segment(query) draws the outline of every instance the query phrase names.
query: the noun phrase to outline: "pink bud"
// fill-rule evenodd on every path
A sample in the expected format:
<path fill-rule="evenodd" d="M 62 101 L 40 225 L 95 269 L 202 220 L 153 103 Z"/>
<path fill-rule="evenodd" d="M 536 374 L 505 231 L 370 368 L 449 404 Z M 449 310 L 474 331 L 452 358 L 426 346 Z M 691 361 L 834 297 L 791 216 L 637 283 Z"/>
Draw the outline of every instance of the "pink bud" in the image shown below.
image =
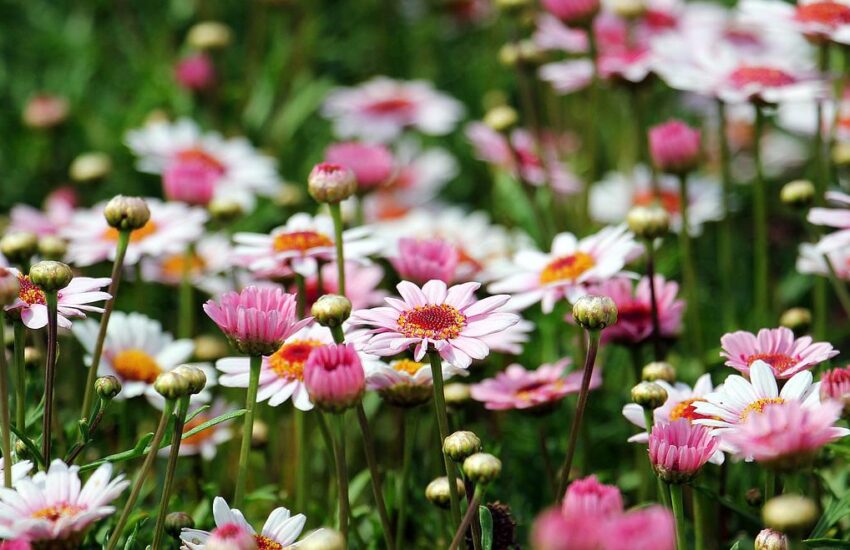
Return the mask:
<path fill-rule="evenodd" d="M 63 122 L 67 118 L 70 107 L 68 100 L 63 97 L 41 94 L 30 99 L 25 108 L 23 115 L 24 124 L 32 128 L 49 128 L 57 126 Z"/>
<path fill-rule="evenodd" d="M 175 159 L 165 170 L 162 177 L 164 193 L 169 200 L 179 201 L 194 205 L 205 206 L 211 201 L 214 195 L 216 185 L 223 175 L 223 169 L 216 163 L 212 163 L 201 158 L 191 157 Z"/>
<path fill-rule="evenodd" d="M 235 523 L 228 523 L 218 527 L 211 532 L 210 536 L 205 545 L 206 550 L 257 550 L 258 547 L 254 536 L 244 527 Z"/>
<path fill-rule="evenodd" d="M 345 166 L 353 171 L 356 177 L 359 191 L 364 192 L 388 182 L 393 173 L 394 167 L 394 160 L 391 152 L 384 145 L 353 142 L 345 142 L 332 145 L 326 150 L 325 157 L 327 162 Z"/>
<path fill-rule="evenodd" d="M 410 238 L 401 238 L 399 242 L 398 256 L 389 259 L 401 278 L 419 284 L 423 284 L 430 280 L 435 279 L 449 283 L 453 281 L 459 260 L 459 255 L 457 249 L 449 243 L 441 239 L 433 239 L 421 240 Z"/>
<path fill-rule="evenodd" d="M 665 172 L 679 174 L 686 173 L 694 169 L 698 165 L 700 153 L 700 135 L 699 131 L 690 127 L 683 122 L 676 120 L 672 120 L 663 124 L 654 127 L 649 130 L 649 143 L 652 160 L 657 168 Z"/>
<path fill-rule="evenodd" d="M 593 19 L 600 9 L 600 0 L 542 0 L 543 7 L 552 14 L 563 21 L 568 24 L 580 25 L 587 24 Z"/>
<path fill-rule="evenodd" d="M 340 412 L 358 403 L 365 389 L 365 374 L 359 357 L 353 346 L 348 344 L 319 346 L 312 351 L 305 365 L 303 373 L 305 385 L 311 400 L 320 409 L 332 412 Z"/>
<path fill-rule="evenodd" d="M 194 54 L 179 61 L 174 68 L 175 78 L 180 85 L 185 88 L 194 91 L 202 91 L 210 88 L 214 84 L 215 78 L 215 69 L 212 60 L 206 54 Z"/>

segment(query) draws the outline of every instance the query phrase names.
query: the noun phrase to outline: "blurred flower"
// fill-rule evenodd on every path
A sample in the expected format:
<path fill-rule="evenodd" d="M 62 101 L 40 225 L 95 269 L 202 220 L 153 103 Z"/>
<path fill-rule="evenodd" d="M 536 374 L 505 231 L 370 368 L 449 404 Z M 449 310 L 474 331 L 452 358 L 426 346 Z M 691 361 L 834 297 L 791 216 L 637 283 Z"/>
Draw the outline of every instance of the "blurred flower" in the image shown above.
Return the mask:
<path fill-rule="evenodd" d="M 366 389 L 376 391 L 386 400 L 393 404 L 408 405 L 418 404 L 426 401 L 431 397 L 433 384 L 432 372 L 430 364 L 413 361 L 409 359 L 401 359 L 392 361 L 388 364 L 381 361 L 373 361 L 364 364 L 366 375 Z M 457 375 L 466 376 L 468 371 L 455 367 L 448 363 L 442 363 L 441 373 L 445 381 Z"/>
<path fill-rule="evenodd" d="M 70 187 L 60 187 L 49 194 L 45 200 L 43 211 L 24 204 L 17 204 L 10 210 L 10 222 L 6 232 L 29 232 L 38 236 L 55 235 L 59 234 L 71 220 L 78 202 L 76 191 Z"/>
<path fill-rule="evenodd" d="M 132 232 L 123 265 L 135 265 L 144 256 L 157 258 L 166 255 L 184 253 L 188 244 L 197 240 L 203 233 L 208 214 L 202 209 L 191 207 L 181 203 L 165 202 L 152 198 L 145 199 L 150 211 L 150 219 L 142 228 Z M 68 240 L 67 258 L 73 264 L 80 267 L 88 266 L 107 260 L 114 260 L 119 231 L 109 226 L 103 214 L 104 203 L 100 203 L 89 209 L 78 210 L 60 235 Z"/>
<path fill-rule="evenodd" d="M 194 285 L 213 294 L 222 292 L 221 285 L 215 280 L 215 276 L 231 269 L 231 255 L 232 249 L 229 237 L 222 233 L 211 233 L 203 236 L 195 243 L 190 256 L 184 251 L 153 257 L 146 257 L 142 259 L 141 270 L 143 281 L 153 281 L 172 286 L 180 285 L 185 273 Z M 217 288 L 217 292 L 210 291 Z"/>
<path fill-rule="evenodd" d="M 635 510 L 618 517 L 607 526 L 604 532 L 603 550 L 675 550 L 675 527 L 673 515 L 668 508 L 658 505 L 651 506 Z"/>
<path fill-rule="evenodd" d="M 519 364 L 512 364 L 493 378 L 486 379 L 479 383 L 471 385 L 470 389 L 472 398 L 484 403 L 486 410 L 545 410 L 549 406 L 557 403 L 567 395 L 578 393 L 584 372 L 580 370 L 565 374 L 566 369 L 573 361 L 567 357 L 553 364 L 544 364 L 533 370 L 527 370 Z M 600 369 L 596 368 L 592 375 L 590 389 L 595 389 L 601 386 L 602 380 Z"/>
<path fill-rule="evenodd" d="M 533 523 L 531 537 L 531 546 L 533 550 L 599 550 L 601 539 L 609 522 L 596 516 L 566 516 L 558 507 L 553 507 L 539 515 Z"/>
<path fill-rule="evenodd" d="M 216 455 L 218 446 L 230 440 L 233 436 L 233 430 L 230 425 L 231 421 L 227 421 L 216 424 L 186 438 L 185 434 L 206 422 L 232 411 L 237 408 L 218 397 L 209 408 L 197 414 L 185 423 L 179 451 L 179 456 L 190 456 L 199 455 L 206 461 L 212 460 Z M 167 456 L 170 449 L 170 445 L 160 450 L 160 455 Z M 190 411 L 190 417 L 194 411 Z"/>
<path fill-rule="evenodd" d="M 216 77 L 215 68 L 212 59 L 204 53 L 199 54 L 193 54 L 184 58 L 177 62 L 174 69 L 176 81 L 183 87 L 189 90 L 196 91 L 202 91 L 208 89 L 214 84 Z"/>
<path fill-rule="evenodd" d="M 818 244 L 818 248 L 826 253 L 837 249 L 846 248 L 850 243 L 850 195 L 840 192 L 832 191 L 825 194 L 827 200 L 837 204 L 840 208 L 812 208 L 807 217 L 807 221 L 812 224 L 836 228 L 839 230 L 822 237 Z"/>
<path fill-rule="evenodd" d="M 355 142 L 341 142 L 329 146 L 325 152 L 325 162 L 345 166 L 354 172 L 357 182 L 359 193 L 365 193 L 388 183 L 393 173 L 395 161 L 391 152 L 386 146 L 379 144 L 370 144 Z"/>
<path fill-rule="evenodd" d="M 838 351 L 833 349 L 830 343 L 822 342 L 814 342 L 810 336 L 795 337 L 791 329 L 783 327 L 772 329 L 760 329 L 757 335 L 744 331 L 739 331 L 725 334 L 721 339 L 721 356 L 726 358 L 725 364 L 745 374 L 749 373 L 750 367 L 755 361 L 761 361 L 770 366 L 776 378 L 786 379 L 805 369 L 811 369 L 817 365 L 837 355 Z"/>
<path fill-rule="evenodd" d="M 442 281 L 431 280 L 421 288 L 404 280 L 396 286 L 402 299 L 386 298 L 389 306 L 356 311 L 351 316 L 351 325 L 372 326 L 373 330 L 364 347 L 365 352 L 383 356 L 395 355 L 415 344 L 414 359 L 419 362 L 429 349 L 435 349 L 443 359 L 460 368 L 467 368 L 473 359 L 482 359 L 489 354 L 489 347 L 482 341 L 481 336 L 497 333 L 518 322 L 518 316 L 511 313 L 494 311 L 507 303 L 510 297 L 505 294 L 477 300 L 473 294 L 480 287 L 480 283 L 465 283 L 448 288 Z"/>
<path fill-rule="evenodd" d="M 569 27 L 554 16 L 548 13 L 542 13 L 537 16 L 535 23 L 536 30 L 532 38 L 538 47 L 545 50 L 561 50 L 568 53 L 582 53 L 586 51 L 588 46 L 587 34 L 581 30 Z"/>
<path fill-rule="evenodd" d="M 404 129 L 412 128 L 429 135 L 445 135 L 452 131 L 463 112 L 463 107 L 458 101 L 433 89 L 431 83 L 424 81 L 405 82 L 383 77 L 376 77 L 355 87 L 338 88 L 328 95 L 322 109 L 322 114 L 333 122 L 336 135 L 342 138 L 356 137 L 371 141 L 388 142 L 398 137 Z"/>
<path fill-rule="evenodd" d="M 71 319 L 86 318 L 86 312 L 103 313 L 103 308 L 88 304 L 107 300 L 111 298 L 109 294 L 100 290 L 110 284 L 110 278 L 74 277 L 68 285 L 58 291 L 58 326 L 66 329 L 72 326 Z M 24 324 L 29 328 L 35 330 L 46 326 L 48 317 L 45 293 L 30 281 L 29 275 L 24 275 L 15 268 L 7 268 L 18 277 L 19 285 L 19 297 L 14 303 L 5 307 L 6 311 L 19 315 Z"/>
<path fill-rule="evenodd" d="M 422 240 L 411 238 L 401 238 L 398 242 L 397 254 L 389 258 L 391 263 L 402 280 L 409 280 L 417 284 L 423 284 L 432 279 L 437 279 L 447 283 L 454 282 L 459 256 L 457 249 L 449 243 L 440 239 L 432 239 Z"/>
<path fill-rule="evenodd" d="M 12 481 L 13 487 L 17 482 L 17 481 L 27 476 L 34 464 L 28 460 L 20 460 L 12 464 Z M 5 463 L 4 458 L 0 457 L 0 477 L 4 474 Z"/>
<path fill-rule="evenodd" d="M 565 23 L 580 26 L 591 21 L 592 19 L 600 9 L 600 4 L 599 0 L 542 0 L 542 5 L 544 9 Z"/>
<path fill-rule="evenodd" d="M 679 120 L 671 120 L 665 123 L 657 125 L 649 129 L 648 136 L 650 154 L 654 165 L 661 171 L 666 173 L 681 174 L 690 172 L 698 166 L 701 146 L 700 132 Z"/>
<path fill-rule="evenodd" d="M 692 480 L 718 449 L 719 441 L 712 433 L 711 429 L 705 426 L 692 423 L 686 419 L 680 419 L 669 423 L 656 424 L 651 430 L 648 443 L 650 461 L 657 474 L 665 481 L 669 483 L 683 483 Z"/>
<path fill-rule="evenodd" d="M 821 376 L 819 392 L 821 401 L 834 400 L 845 404 L 845 406 L 850 405 L 850 366 L 846 366 L 826 370 Z"/>
<path fill-rule="evenodd" d="M 46 94 L 41 94 L 33 97 L 27 102 L 22 116 L 24 124 L 30 128 L 41 129 L 51 128 L 62 124 L 66 119 L 69 113 L 70 105 L 67 99 L 63 97 Z"/>
<path fill-rule="evenodd" d="M 524 319 L 520 316 L 520 320 L 515 324 L 500 332 L 481 337 L 481 340 L 490 348 L 491 352 L 503 353 L 513 355 L 520 355 L 525 345 L 530 339 L 530 333 L 534 331 L 535 327 L 534 323 L 528 320 Z M 498 312 L 509 312 L 519 315 L 510 303 L 496 310 Z"/>
<path fill-rule="evenodd" d="M 209 538 L 206 542 L 206 546 L 213 550 L 258 550 L 258 546 L 254 536 L 244 526 L 234 523 L 227 523 L 227 524 L 215 527 L 209 534 Z"/>
<path fill-rule="evenodd" d="M 592 516 L 609 519 L 621 515 L 624 509 L 622 496 L 618 487 L 600 483 L 594 474 L 585 478 L 576 480 L 569 484 L 562 503 L 562 512 L 569 516 Z"/>
<path fill-rule="evenodd" d="M 380 264 L 363 264 L 353 261 L 346 261 L 345 269 L 346 283 L 346 297 L 351 303 L 353 309 L 361 309 L 379 305 L 387 295 L 387 291 L 378 288 L 384 279 L 384 270 Z M 322 289 L 318 287 L 319 279 L 317 273 L 305 278 L 305 311 L 309 311 L 316 300 L 324 294 L 338 294 L 338 275 L 336 262 L 322 264 Z M 296 292 L 296 285 L 292 285 L 290 292 Z"/>
<path fill-rule="evenodd" d="M 826 252 L 822 250 L 818 245 L 809 243 L 801 243 L 798 250 L 799 254 L 796 261 L 796 271 L 803 274 L 813 274 L 825 277 L 831 276 L 830 265 L 827 264 L 827 257 L 836 277 L 841 280 L 850 281 L 850 247 L 837 248 Z"/>
<path fill-rule="evenodd" d="M 827 41 L 850 44 L 850 6 L 843 2 L 830 0 L 801 0 L 795 5 L 772 0 L 743 0 L 738 7 L 742 21 L 768 25 L 774 28 L 798 32 L 817 43 Z"/>

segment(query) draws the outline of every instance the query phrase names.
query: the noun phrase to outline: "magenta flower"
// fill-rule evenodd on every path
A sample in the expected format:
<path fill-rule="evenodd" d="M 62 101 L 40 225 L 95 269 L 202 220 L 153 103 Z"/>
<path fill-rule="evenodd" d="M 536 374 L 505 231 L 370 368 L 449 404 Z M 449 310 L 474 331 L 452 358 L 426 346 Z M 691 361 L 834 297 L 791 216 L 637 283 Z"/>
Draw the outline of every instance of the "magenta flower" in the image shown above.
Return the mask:
<path fill-rule="evenodd" d="M 568 358 L 551 365 L 545 364 L 534 370 L 528 370 L 517 364 L 512 364 L 493 378 L 487 379 L 470 387 L 472 399 L 485 403 L 485 408 L 492 410 L 547 410 L 549 405 L 554 405 L 567 395 L 579 392 L 583 371 L 573 372 L 565 376 L 565 371 L 572 361 Z M 602 383 L 600 371 L 595 369 L 591 381 L 591 389 L 597 389 Z"/>
<path fill-rule="evenodd" d="M 568 516 L 580 516 L 585 517 L 590 516 L 609 519 L 622 515 L 624 509 L 622 496 L 618 487 L 600 483 L 594 474 L 585 478 L 572 482 L 567 489 L 562 505 L 562 512 Z"/>
<path fill-rule="evenodd" d="M 391 152 L 386 146 L 379 144 L 371 144 L 356 142 L 344 142 L 330 145 L 325 152 L 325 162 L 347 167 L 354 173 L 357 180 L 358 188 L 361 193 L 369 191 L 389 182 L 395 169 L 395 161 Z"/>
<path fill-rule="evenodd" d="M 278 288 L 261 288 L 250 286 L 239 292 L 227 292 L 220 297 L 220 304 L 210 299 L 203 306 L 204 311 L 220 328 L 239 352 L 248 355 L 271 355 L 282 345 L 285 339 L 312 321 L 312 317 L 298 321 L 295 316 L 296 304 L 296 295 L 286 293 Z"/>
<path fill-rule="evenodd" d="M 202 91 L 210 88 L 215 83 L 215 67 L 210 57 L 204 54 L 195 54 L 184 58 L 177 63 L 174 70 L 175 78 L 182 87 L 194 91 Z"/>
<path fill-rule="evenodd" d="M 549 12 L 564 22 L 570 24 L 580 24 L 588 22 L 596 15 L 600 8 L 600 4 L 599 0 L 542 0 L 542 6 Z"/>
<path fill-rule="evenodd" d="M 103 308 L 89 304 L 107 300 L 111 297 L 108 293 L 100 290 L 110 284 L 110 278 L 74 277 L 68 286 L 58 291 L 58 326 L 67 329 L 71 327 L 71 319 L 80 319 L 86 317 L 86 312 L 103 313 Z M 47 324 L 47 311 L 46 298 L 44 292 L 31 282 L 28 275 L 24 275 L 14 268 L 7 269 L 18 277 L 19 287 L 19 295 L 15 302 L 5 308 L 8 313 L 19 315 L 23 323 L 29 328 L 34 330 L 44 328 Z"/>
<path fill-rule="evenodd" d="M 833 400 L 844 402 L 850 400 L 850 365 L 845 367 L 831 369 L 824 372 L 821 378 L 820 389 L 820 397 L 822 401 Z"/>
<path fill-rule="evenodd" d="M 11 540 L 6 540 L 0 543 L 0 550 L 31 550 L 31 545 L 27 539 L 23 538 Z"/>
<path fill-rule="evenodd" d="M 712 433 L 711 429 L 705 426 L 691 423 L 687 420 L 681 419 L 674 422 L 655 425 L 652 430 L 649 437 L 649 457 L 654 468 L 660 477 L 669 483 L 683 483 L 693 478 L 718 449 L 719 441 Z"/>
<path fill-rule="evenodd" d="M 347 344 L 331 344 L 315 348 L 310 354 L 303 371 L 304 384 L 312 402 L 321 409 L 333 412 L 339 412 L 359 402 L 365 390 L 365 373 L 359 356 L 353 345 Z"/>
<path fill-rule="evenodd" d="M 607 550 L 675 550 L 675 527 L 673 515 L 668 509 L 658 505 L 648 507 L 625 514 L 608 524 L 604 534 L 602 549 Z"/>
<path fill-rule="evenodd" d="M 403 281 L 396 286 L 403 299 L 385 298 L 390 307 L 380 307 L 354 312 L 350 320 L 355 325 L 374 326 L 365 344 L 364 352 L 383 356 L 392 356 L 415 345 L 414 359 L 420 362 L 428 350 L 436 350 L 443 359 L 460 368 L 467 368 L 474 359 L 482 359 L 488 355 L 489 349 L 482 337 L 500 332 L 517 323 L 520 319 L 516 314 L 495 311 L 510 300 L 509 295 L 498 295 L 479 300 L 475 299 L 474 292 L 480 287 L 479 283 L 470 282 L 448 288 L 444 282 L 432 279 L 421 288 L 408 281 Z"/>
<path fill-rule="evenodd" d="M 398 255 L 389 259 L 391 263 L 401 278 L 418 284 L 422 284 L 433 279 L 440 280 L 446 283 L 451 283 L 455 278 L 459 260 L 459 254 L 457 249 L 447 241 L 438 238 L 420 240 L 412 238 L 401 238 L 398 243 Z"/>
<path fill-rule="evenodd" d="M 167 199 L 198 206 L 206 206 L 212 199 L 215 193 L 216 187 L 224 172 L 223 168 L 220 164 L 211 162 L 204 157 L 197 155 L 185 155 L 176 159 L 166 167 L 162 175 L 164 193 Z"/>
<path fill-rule="evenodd" d="M 683 122 L 678 120 L 671 121 L 652 127 L 648 133 L 650 153 L 654 165 L 664 172 L 680 174 L 690 172 L 698 165 L 700 153 L 700 133 Z"/>
<path fill-rule="evenodd" d="M 829 343 L 821 342 L 813 343 L 812 338 L 808 336 L 796 338 L 791 330 L 784 327 L 772 329 L 761 329 L 757 335 L 744 331 L 738 331 L 726 334 L 721 338 L 722 356 L 727 359 L 725 364 L 747 375 L 754 361 L 763 361 L 770 366 L 776 378 L 786 379 L 801 371 L 810 369 L 816 365 L 833 357 L 839 353 Z"/>

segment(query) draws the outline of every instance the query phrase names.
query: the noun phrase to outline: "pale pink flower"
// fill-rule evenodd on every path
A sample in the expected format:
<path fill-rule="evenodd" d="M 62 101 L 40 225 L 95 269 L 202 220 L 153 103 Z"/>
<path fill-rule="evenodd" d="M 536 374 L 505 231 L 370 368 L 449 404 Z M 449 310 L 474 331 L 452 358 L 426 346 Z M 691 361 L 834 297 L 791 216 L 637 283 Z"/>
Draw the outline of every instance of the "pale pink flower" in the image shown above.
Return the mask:
<path fill-rule="evenodd" d="M 481 336 L 497 333 L 518 322 L 519 317 L 512 313 L 495 311 L 510 300 L 510 296 L 499 295 L 477 300 L 473 294 L 480 287 L 480 283 L 465 283 L 448 288 L 444 282 L 432 279 L 421 288 L 407 281 L 403 281 L 396 286 L 403 299 L 385 298 L 390 307 L 381 307 L 353 312 L 351 319 L 352 325 L 374 326 L 363 350 L 380 356 L 395 355 L 415 345 L 414 359 L 419 362 L 429 350 L 436 350 L 443 359 L 460 368 L 467 368 L 473 359 L 482 359 L 489 354 L 489 347 L 482 341 Z"/>
<path fill-rule="evenodd" d="M 303 370 L 304 384 L 312 402 L 322 410 L 341 411 L 359 402 L 365 390 L 365 373 L 358 353 L 352 344 L 328 344 L 317 347 L 310 353 Z"/>
<path fill-rule="evenodd" d="M 624 507 L 621 493 L 618 487 L 600 483 L 594 474 L 585 478 L 573 481 L 568 487 L 562 505 L 562 511 L 565 515 L 585 517 L 591 516 L 608 519 L 616 517 L 623 513 Z"/>
<path fill-rule="evenodd" d="M 522 318 L 521 315 L 519 321 L 515 324 L 500 332 L 484 336 L 481 338 L 490 349 L 493 352 L 515 355 L 520 355 L 525 345 L 530 339 L 530 334 L 535 330 L 536 326 L 533 322 Z M 495 311 L 505 311 L 519 315 L 517 311 L 509 304 Z"/>
<path fill-rule="evenodd" d="M 682 121 L 676 120 L 671 120 L 665 123 L 650 128 L 648 134 L 650 155 L 655 166 L 663 172 L 680 174 L 690 172 L 698 165 L 700 153 L 701 142 L 699 130 L 690 127 Z"/>
<path fill-rule="evenodd" d="M 670 510 L 660 505 L 653 505 L 648 507 L 636 510 L 623 515 L 607 524 L 603 537 L 602 550 L 672 550 L 676 549 L 675 536 L 675 525 L 673 516 Z"/>
<path fill-rule="evenodd" d="M 171 286 L 176 286 L 182 283 L 185 274 L 194 285 L 210 294 L 216 294 L 224 291 L 221 278 L 231 279 L 229 272 L 232 266 L 232 260 L 231 256 L 232 248 L 229 236 L 223 233 L 208 233 L 195 242 L 190 256 L 185 251 L 168 254 L 157 257 L 143 257 L 141 263 L 141 273 L 144 281 L 152 281 Z"/>
<path fill-rule="evenodd" d="M 802 0 L 794 4 L 770 0 L 743 0 L 739 6 L 742 20 L 800 33 L 812 41 L 818 43 L 827 42 L 850 43 L 850 4 L 844 1 L 824 0 Z"/>
<path fill-rule="evenodd" d="M 86 312 L 103 313 L 103 308 L 89 304 L 107 300 L 111 297 L 108 293 L 101 290 L 110 284 L 110 278 L 74 277 L 66 287 L 58 291 L 58 326 L 67 329 L 72 326 L 71 319 L 80 319 L 86 317 Z M 19 286 L 19 297 L 10 305 L 6 306 L 5 310 L 19 316 L 27 327 L 34 330 L 44 328 L 47 324 L 47 311 L 46 298 L 44 292 L 31 282 L 28 275 L 24 275 L 18 270 L 14 268 L 6 268 L 18 278 Z"/>
<path fill-rule="evenodd" d="M 217 182 L 222 176 L 222 168 L 199 157 L 186 156 L 175 160 L 162 173 L 163 193 L 168 200 L 178 201 L 197 206 L 206 206 L 213 199 Z"/>
<path fill-rule="evenodd" d="M 578 25 L 589 22 L 596 15 L 600 9 L 600 4 L 599 0 L 542 0 L 542 5 L 544 9 L 565 23 Z"/>
<path fill-rule="evenodd" d="M 828 342 L 814 342 L 810 336 L 795 337 L 791 329 L 783 327 L 772 329 L 760 329 L 757 335 L 744 331 L 739 331 L 725 334 L 721 339 L 721 356 L 726 358 L 725 364 L 745 374 L 749 372 L 750 366 L 756 361 L 762 361 L 768 364 L 777 378 L 786 379 L 803 370 L 809 369 L 839 354 Z"/>
<path fill-rule="evenodd" d="M 828 251 L 822 250 L 818 244 L 806 243 L 800 243 L 798 250 L 798 255 L 795 267 L 798 272 L 804 274 L 813 274 L 825 277 L 831 276 L 833 272 L 838 279 L 850 282 L 850 247 L 836 248 Z"/>
<path fill-rule="evenodd" d="M 600 550 L 600 543 L 607 525 L 610 522 L 595 516 L 565 516 L 560 508 L 553 507 L 539 515 L 532 526 L 531 543 L 533 550 Z"/>
<path fill-rule="evenodd" d="M 398 249 L 397 254 L 389 259 L 401 279 L 408 280 L 417 284 L 423 284 L 432 279 L 437 279 L 449 284 L 454 280 L 459 260 L 459 255 L 457 249 L 449 243 L 441 239 L 430 239 L 422 240 L 411 238 L 401 238 L 398 242 Z"/>
<path fill-rule="evenodd" d="M 830 252 L 850 245 L 850 195 L 840 192 L 832 191 L 825 194 L 827 200 L 838 204 L 842 208 L 812 208 L 809 212 L 807 219 L 810 223 L 839 229 L 840 230 L 822 237 L 818 244 L 818 248 L 825 252 Z"/>
<path fill-rule="evenodd" d="M 189 90 L 196 91 L 202 91 L 210 88 L 215 82 L 216 77 L 215 68 L 212 60 L 208 55 L 201 53 L 197 53 L 186 57 L 177 62 L 174 69 L 175 79 L 181 86 Z"/>
<path fill-rule="evenodd" d="M 27 102 L 22 117 L 25 124 L 30 128 L 41 129 L 52 128 L 61 124 L 67 119 L 70 109 L 70 103 L 65 97 L 52 95 L 44 93 L 33 97 Z"/>
<path fill-rule="evenodd" d="M 54 235 L 59 234 L 72 218 L 78 202 L 76 191 L 70 187 L 60 187 L 49 194 L 44 202 L 43 210 L 39 210 L 28 205 L 18 204 L 13 207 L 10 212 L 10 221 L 7 232 L 30 232 L 39 236 Z"/>
<path fill-rule="evenodd" d="M 548 410 L 550 406 L 558 403 L 567 395 L 578 393 L 583 375 L 582 370 L 566 373 L 566 369 L 573 362 L 568 357 L 553 364 L 544 364 L 533 370 L 527 370 L 519 364 L 512 364 L 493 378 L 486 379 L 476 384 L 471 385 L 470 390 L 473 399 L 484 403 L 486 410 Z M 602 380 L 600 369 L 596 368 L 592 374 L 590 389 L 596 389 L 601 386 Z"/>
<path fill-rule="evenodd" d="M 367 389 L 376 391 L 385 399 L 394 404 L 408 404 L 427 401 L 431 397 L 433 384 L 432 372 L 430 364 L 413 361 L 409 359 L 400 359 L 386 363 L 382 361 L 370 361 L 364 364 Z M 466 376 L 468 371 L 443 362 L 441 368 L 443 379 L 447 380 L 456 376 Z"/>
<path fill-rule="evenodd" d="M 718 449 L 719 441 L 712 433 L 711 429 L 705 426 L 692 423 L 685 419 L 681 419 L 668 423 L 655 425 L 650 432 L 648 449 L 650 461 L 658 475 L 667 482 L 680 483 L 688 481 L 697 475 L 701 469 L 705 465 Z"/>
<path fill-rule="evenodd" d="M 353 310 L 378 306 L 389 293 L 379 288 L 384 278 L 384 270 L 379 263 L 364 264 L 346 261 L 345 269 L 346 283 L 346 296 L 352 304 Z M 335 261 L 322 265 L 322 289 L 318 285 L 319 280 L 318 273 L 305 278 L 305 311 L 309 311 L 316 300 L 322 295 L 338 293 L 338 273 Z M 292 284 L 289 289 L 294 294 L 297 290 L 296 285 Z"/>
<path fill-rule="evenodd" d="M 821 376 L 820 395 L 821 401 L 834 400 L 842 402 L 850 402 L 850 365 L 843 367 L 839 367 L 827 370 Z"/>
<path fill-rule="evenodd" d="M 278 349 L 288 337 L 311 322 L 312 318 L 297 320 L 295 316 L 296 304 L 296 295 L 286 293 L 278 288 L 259 288 L 250 286 L 239 292 L 229 292 L 219 296 L 220 303 L 210 300 L 204 304 L 203 309 L 207 314 L 220 328 L 239 352 L 248 355 L 262 355 L 271 353 Z"/>
<path fill-rule="evenodd" d="M 246 527 L 236 523 L 229 523 L 217 527 L 211 532 L 205 546 L 210 550 L 258 550 L 258 546 L 254 536 L 249 531 Z"/>
<path fill-rule="evenodd" d="M 325 162 L 340 165 L 348 168 L 355 174 L 359 192 L 364 193 L 388 183 L 393 175 L 395 161 L 391 152 L 386 146 L 379 144 L 371 144 L 355 142 L 344 142 L 331 145 L 325 150 Z"/>
<path fill-rule="evenodd" d="M 31 546 L 29 540 L 25 538 L 18 538 L 20 539 L 8 540 L 3 540 L 0 544 L 0 550 L 31 550 Z"/>
<path fill-rule="evenodd" d="M 587 34 L 581 30 L 572 28 L 564 24 L 556 17 L 548 13 L 540 13 L 535 20 L 535 31 L 533 37 L 534 43 L 540 48 L 546 50 L 560 50 L 570 53 L 583 53 L 587 51 L 588 43 Z"/>

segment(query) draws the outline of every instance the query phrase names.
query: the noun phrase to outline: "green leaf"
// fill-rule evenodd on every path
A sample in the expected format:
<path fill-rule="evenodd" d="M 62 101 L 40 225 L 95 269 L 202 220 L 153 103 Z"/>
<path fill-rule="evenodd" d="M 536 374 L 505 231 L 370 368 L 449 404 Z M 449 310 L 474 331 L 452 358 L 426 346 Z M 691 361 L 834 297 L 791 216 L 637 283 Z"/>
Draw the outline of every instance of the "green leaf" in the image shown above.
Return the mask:
<path fill-rule="evenodd" d="M 837 523 L 840 519 L 850 513 L 850 493 L 839 499 L 833 499 L 824 511 L 814 528 L 811 534 L 811 539 L 817 539 L 823 537 L 831 527 Z"/>
<path fill-rule="evenodd" d="M 181 440 L 184 440 L 198 433 L 223 422 L 243 416 L 247 411 L 244 409 L 240 409 L 219 416 L 201 424 L 183 434 Z"/>
<path fill-rule="evenodd" d="M 731 548 L 730 546 L 730 550 L 741 550 L 741 541 L 737 541 Z"/>
<path fill-rule="evenodd" d="M 481 527 L 481 540 L 482 550 L 492 550 L 493 538 L 493 522 L 490 510 L 485 506 L 479 506 L 479 516 Z"/>
<path fill-rule="evenodd" d="M 187 423 L 203 412 L 210 408 L 210 405 L 203 405 L 196 410 L 188 414 L 183 422 Z"/>
<path fill-rule="evenodd" d="M 850 541 L 839 540 L 837 539 L 815 538 L 804 540 L 805 545 L 812 548 L 850 548 Z"/>
<path fill-rule="evenodd" d="M 44 459 L 40 451 L 33 441 L 29 439 L 26 435 L 22 433 L 14 426 L 10 426 L 11 431 L 16 435 L 16 437 L 24 443 L 28 450 L 33 456 L 36 460 L 38 464 L 44 466 L 45 464 Z"/>

